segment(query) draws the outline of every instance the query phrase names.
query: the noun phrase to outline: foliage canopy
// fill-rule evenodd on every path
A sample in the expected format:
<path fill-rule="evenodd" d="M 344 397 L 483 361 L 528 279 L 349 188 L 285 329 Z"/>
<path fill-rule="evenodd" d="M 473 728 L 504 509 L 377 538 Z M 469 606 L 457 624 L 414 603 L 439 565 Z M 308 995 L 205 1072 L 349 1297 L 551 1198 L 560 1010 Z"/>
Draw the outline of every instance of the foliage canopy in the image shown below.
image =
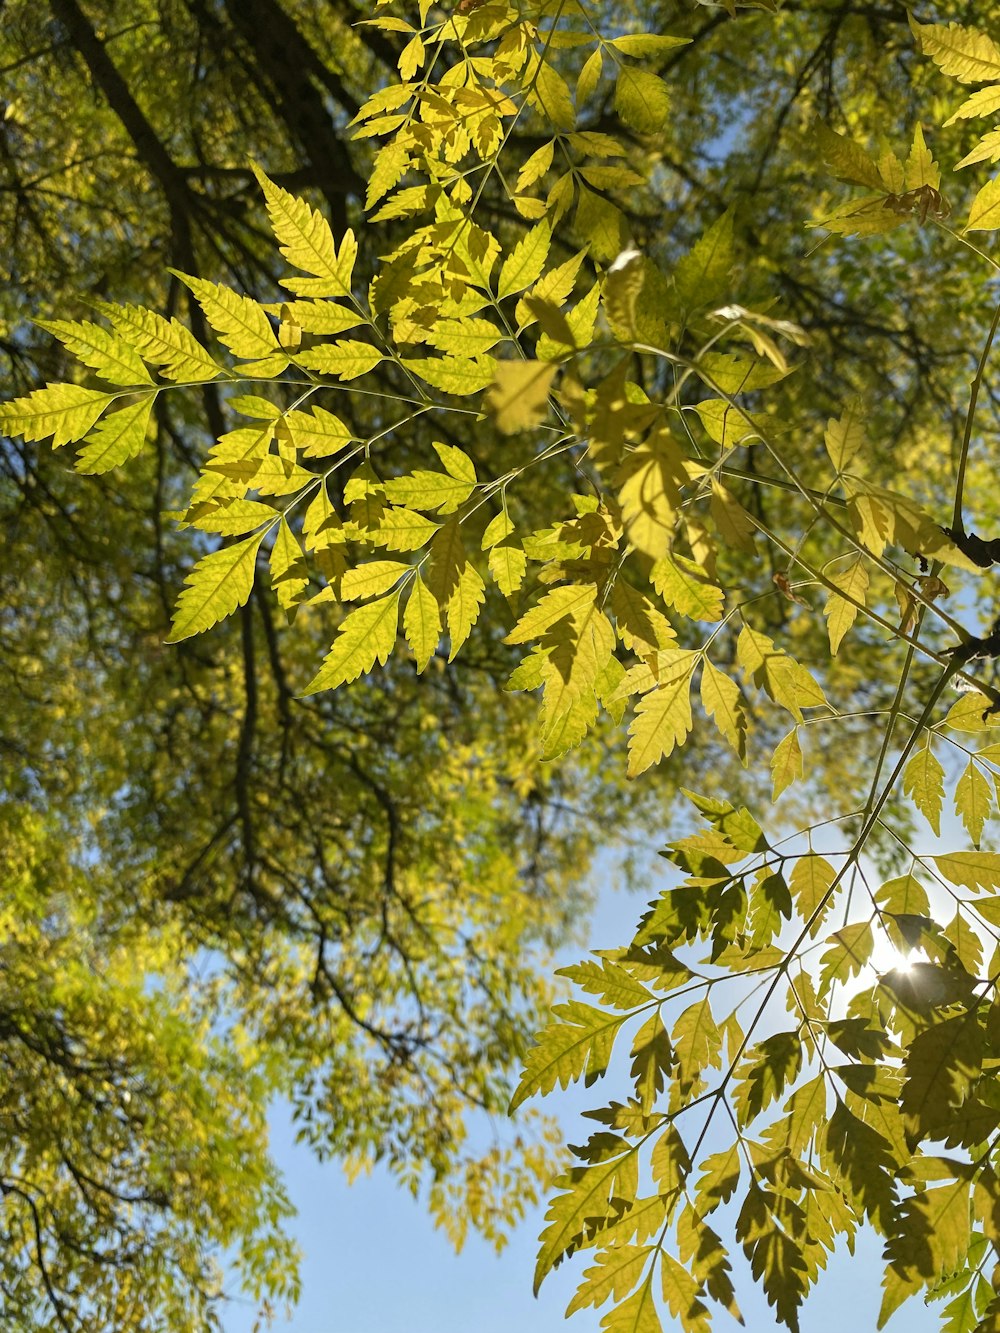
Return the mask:
<path fill-rule="evenodd" d="M 532 973 L 531 945 L 556 940 L 570 910 L 552 897 L 600 832 L 575 826 L 522 863 L 505 846 L 518 822 L 579 793 L 605 813 L 642 801 L 660 763 L 717 769 L 664 851 L 672 876 L 627 943 L 561 972 L 585 996 L 558 1002 L 525 1059 L 510 1109 L 572 1081 L 608 1076 L 614 1045 L 629 1042 L 626 1089 L 590 1114 L 598 1127 L 555 1181 L 535 1281 L 577 1251 L 595 1251 L 569 1311 L 610 1301 L 608 1333 L 656 1333 L 666 1312 L 690 1333 L 708 1329 L 710 1301 L 738 1317 L 732 1241 L 788 1329 L 833 1248 L 868 1223 L 885 1239 L 883 1323 L 913 1294 L 943 1299 L 948 1333 L 989 1333 L 1000 1317 L 992 1265 L 999 1240 L 1000 858 L 985 838 L 1000 788 L 999 626 L 983 588 L 1000 554 L 988 453 L 996 263 L 979 236 L 1000 227 L 998 183 L 964 184 L 1000 156 L 997 134 L 967 124 L 1000 111 L 1000 51 L 988 29 L 818 6 L 608 10 L 569 0 L 514 7 L 500 0 L 325 18 L 258 2 L 246 9 L 279 25 L 310 107 L 323 86 L 351 127 L 323 140 L 305 112 L 286 112 L 334 223 L 277 171 L 252 163 L 274 242 L 246 206 L 247 167 L 220 166 L 195 136 L 197 167 L 182 172 L 77 0 L 56 0 L 58 22 L 161 190 L 172 262 L 164 314 L 129 290 L 36 320 L 78 366 L 0 406 L 8 436 L 71 449 L 79 498 L 123 472 L 122 553 L 106 555 L 127 610 L 142 526 L 128 518 L 133 492 L 153 501 L 158 568 L 169 543 L 186 569 L 158 672 L 175 672 L 163 733 L 176 770 L 146 733 L 135 790 L 103 753 L 95 764 L 109 806 L 168 809 L 146 850 L 130 820 L 87 840 L 72 791 L 57 806 L 78 838 L 66 873 L 97 881 L 53 900 L 29 874 L 13 911 L 11 960 L 79 945 L 101 959 L 100 1030 L 118 1058 L 155 1102 L 165 1059 L 192 1065 L 181 1099 L 188 1152 L 207 1133 L 227 1139 L 152 1253 L 163 1288 L 151 1290 L 131 1252 L 104 1256 L 107 1198 L 134 1187 L 155 1208 L 159 1162 L 128 1157 L 137 1182 L 93 1184 L 56 1144 L 23 1184 L 6 1183 L 22 1319 L 78 1326 L 87 1264 L 106 1262 L 107 1287 L 84 1288 L 115 1327 L 194 1327 L 218 1298 L 190 1225 L 203 1216 L 215 1244 L 239 1244 L 255 1292 L 294 1296 L 292 1261 L 270 1236 L 287 1207 L 276 1180 L 239 1134 L 269 1089 L 292 1094 L 318 1151 L 390 1159 L 415 1188 L 430 1173 L 434 1210 L 498 1231 L 494 1186 L 516 1216 L 545 1167 L 539 1148 L 469 1163 L 457 1205 L 452 1195 L 466 1106 L 498 1107 L 525 1028 L 549 998 Z M 71 1139 L 105 1133 L 76 1059 L 73 1007 L 27 961 L 14 985 L 55 1045 L 39 1051 L 72 1087 Z M 53 852 L 29 780 L 4 805 L 32 866 Z M 225 739 L 236 754 L 232 794 L 180 837 L 191 782 L 210 794 Z M 52 670 L 72 639 L 23 611 L 17 624 L 34 671 Z M 361 97 L 320 56 L 328 23 L 350 43 L 368 83 Z M 143 951 L 164 996 L 120 978 L 122 941 Z M 131 719 L 143 703 L 115 686 L 125 656 L 109 653 L 99 685 Z M 206 1123 L 192 1109 L 233 1077 L 234 1062 L 250 1081 Z M 12 490 L 35 487 L 37 451 L 12 454 Z M 97 871 L 125 850 L 129 891 L 116 895 Z M 26 251 L 36 277 L 52 259 L 42 218 Z M 199 948 L 225 960 L 192 988 Z M 58 1126 L 24 1085 L 24 1115 Z M 337 774 L 339 809 L 309 789 Z M 224 1016 L 240 1037 L 227 1050 L 211 1035 Z M 177 1291 L 199 1295 L 194 1317 L 171 1305 Z M 166 439 L 189 472 L 164 468 Z M 966 843 L 943 852 L 923 828 Z"/>

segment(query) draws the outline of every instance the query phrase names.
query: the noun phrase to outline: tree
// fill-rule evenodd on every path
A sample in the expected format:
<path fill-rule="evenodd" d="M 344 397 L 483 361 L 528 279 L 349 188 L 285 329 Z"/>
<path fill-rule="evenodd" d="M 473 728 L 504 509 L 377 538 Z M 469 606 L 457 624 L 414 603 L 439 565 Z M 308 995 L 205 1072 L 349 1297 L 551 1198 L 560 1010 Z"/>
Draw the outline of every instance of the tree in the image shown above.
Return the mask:
<path fill-rule="evenodd" d="M 736 1311 L 729 1256 L 708 1218 L 721 1207 L 779 1319 L 797 1329 L 797 1308 L 838 1238 L 868 1222 L 886 1238 L 885 1321 L 910 1294 L 947 1296 L 946 1327 L 981 1332 L 997 1320 L 992 1281 L 983 1276 L 997 1233 L 994 967 L 1000 856 L 982 848 L 1000 754 L 992 739 L 1000 695 L 980 663 L 998 656 L 998 630 L 979 611 L 976 582 L 995 561 L 982 406 L 996 325 L 982 274 L 997 266 L 976 241 L 995 226 L 995 181 L 978 190 L 965 216 L 960 175 L 943 183 L 921 123 L 954 113 L 954 82 L 989 85 L 1000 68 L 992 38 L 969 26 L 912 23 L 863 7 L 763 13 L 694 11 L 643 31 L 646 15 L 544 2 L 529 13 L 500 3 L 380 15 L 361 25 L 365 75 L 394 59 L 398 82 L 374 76 L 365 98 L 310 62 L 288 10 L 285 49 L 304 76 L 294 81 L 313 110 L 320 85 L 353 118 L 355 154 L 316 182 L 335 215 L 325 216 L 260 167 L 253 168 L 287 269 L 274 289 L 266 242 L 237 211 L 246 176 L 234 194 L 197 206 L 96 29 L 76 5 L 53 6 L 105 100 L 163 190 L 176 283 L 193 296 L 191 328 L 142 306 L 98 303 L 99 321 L 63 317 L 43 324 L 93 375 L 72 376 L 0 408 L 0 425 L 26 441 L 71 445 L 82 473 L 109 473 L 135 456 L 139 489 L 196 537 L 169 639 L 182 645 L 185 689 L 213 667 L 199 657 L 202 634 L 238 612 L 243 695 L 234 707 L 224 669 L 209 703 L 171 716 L 170 747 L 212 792 L 215 727 L 236 729 L 235 807 L 209 819 L 189 875 L 169 823 L 156 842 L 150 877 L 234 967 L 221 987 L 268 1068 L 328 1117 L 319 1139 L 339 1150 L 389 1152 L 444 1177 L 463 1100 L 500 1098 L 518 1024 L 496 1026 L 513 997 L 539 998 L 519 952 L 552 922 L 552 906 L 519 920 L 504 904 L 521 901 L 493 841 L 504 780 L 523 807 L 535 790 L 509 765 L 524 743 L 491 751 L 491 718 L 520 729 L 525 716 L 495 703 L 508 645 L 522 655 L 509 689 L 540 693 L 539 751 L 577 784 L 600 770 L 599 799 L 621 801 L 604 746 L 628 716 L 627 776 L 639 778 L 690 743 L 692 690 L 745 775 L 691 799 L 703 826 L 673 838 L 666 852 L 680 883 L 652 903 L 631 944 L 564 971 L 597 1005 L 571 1000 L 540 1035 L 512 1101 L 606 1072 L 618 1031 L 633 1020 L 631 1083 L 557 1182 L 537 1272 L 582 1249 L 597 1250 L 573 1305 L 611 1300 L 609 1330 L 660 1328 L 659 1306 L 693 1330 L 707 1326 L 707 1298 Z M 352 832 L 375 811 L 377 908 L 336 899 L 336 880 L 313 884 L 329 845 L 346 864 L 373 851 Z M 201 207 L 239 219 L 211 233 L 256 276 L 255 295 L 200 274 L 193 222 Z M 356 824 L 302 802 L 326 763 L 350 772 L 358 793 Z M 489 779 L 442 821 L 461 863 L 421 823 L 472 764 Z M 972 848 L 927 856 L 916 816 L 938 833 L 947 783 Z M 144 463 L 147 433 L 185 440 L 194 482 Z M 463 903 L 462 926 L 445 889 L 478 856 L 497 878 Z M 191 386 L 200 386 L 212 438 L 200 465 L 186 444 Z M 329 1108 L 347 1067 L 376 1116 Z M 466 966 L 491 1000 L 482 1032 L 467 1029 Z M 338 185 L 366 184 L 366 230 L 351 228 Z M 277 666 L 275 614 L 255 588 L 264 570 L 289 621 Z M 278 741 L 248 758 L 259 709 L 276 712 Z M 949 125 L 992 113 L 995 86 L 966 100 Z M 212 862 L 233 831 L 240 835 L 237 897 L 227 868 Z M 416 771 L 430 799 L 401 814 L 398 791 Z M 821 160 L 789 199 L 789 171 L 801 171 L 807 137 Z M 760 802 L 763 767 L 778 814 L 760 821 L 741 802 Z M 738 144 L 727 143 L 721 112 L 746 99 Z M 326 1094 L 317 1097 L 307 1069 L 332 1048 Z M 324 700 L 303 728 L 290 722 L 295 696 Z M 259 638 L 270 657 L 267 704 L 255 672 Z M 956 170 L 997 157 L 988 133 Z M 306 112 L 285 115 L 312 163 Z M 140 922 L 163 909 L 154 887 L 134 908 Z M 935 152 L 954 162 L 957 132 L 934 134 Z M 485 689 L 451 673 L 471 654 Z M 325 725 L 364 737 L 364 761 Z M 894 132 L 878 153 L 866 146 L 876 122 Z M 697 213 L 702 234 L 663 224 Z"/>

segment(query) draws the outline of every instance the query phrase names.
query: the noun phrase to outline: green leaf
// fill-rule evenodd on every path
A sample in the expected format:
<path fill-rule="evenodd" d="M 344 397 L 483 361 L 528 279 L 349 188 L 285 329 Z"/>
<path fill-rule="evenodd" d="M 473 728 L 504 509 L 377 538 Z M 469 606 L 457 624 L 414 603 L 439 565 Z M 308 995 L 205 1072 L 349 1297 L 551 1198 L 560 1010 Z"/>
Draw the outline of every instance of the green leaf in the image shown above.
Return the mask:
<path fill-rule="evenodd" d="M 398 622 L 399 590 L 361 607 L 349 613 L 340 624 L 338 634 L 319 671 L 302 693 L 308 695 L 335 688 L 349 682 L 370 671 L 376 663 L 384 665 L 395 646 Z"/>
<path fill-rule="evenodd" d="M 115 400 L 115 395 L 73 384 L 50 384 L 42 389 L 34 390 L 28 396 L 0 404 L 0 431 L 10 436 L 19 436 L 30 442 L 43 440 L 51 436 L 54 448 L 79 440 L 86 435 L 101 414 Z"/>
<path fill-rule="evenodd" d="M 909 1145 L 914 1148 L 921 1140 L 945 1138 L 953 1113 L 966 1100 L 973 1082 L 981 1075 L 984 1050 L 984 1032 L 974 1010 L 943 1021 L 918 1032 L 911 1041 L 904 1059 L 904 1081 L 898 1098 Z"/>
<path fill-rule="evenodd" d="M 352 230 L 345 231 L 338 253 L 329 225 L 319 212 L 273 183 L 255 164 L 251 164 L 263 191 L 272 227 L 283 257 L 294 266 L 313 277 L 285 279 L 283 285 L 297 295 L 324 297 L 351 297 L 353 269 L 357 253 L 357 245 Z"/>
<path fill-rule="evenodd" d="M 653 1111 L 658 1095 L 662 1093 L 673 1063 L 672 1047 L 658 1008 L 637 1032 L 631 1048 L 632 1060 L 630 1074 L 635 1086 L 635 1095 L 644 1114 L 649 1115 Z M 663 1177 L 654 1164 L 653 1171 L 662 1192 Z M 690 1168 L 689 1161 L 685 1169 L 685 1175 Z"/>
<path fill-rule="evenodd" d="M 682 1099 L 699 1086 L 702 1073 L 708 1067 L 719 1067 L 722 1042 L 722 1034 L 714 1018 L 709 998 L 707 994 L 684 1010 L 675 1021 L 672 1037 L 677 1064 L 677 1089 Z"/>
<path fill-rule="evenodd" d="M 714 306 L 726 298 L 730 291 L 735 260 L 734 237 L 734 220 L 732 210 L 728 208 L 705 232 L 688 253 L 678 261 L 673 274 L 674 296 L 679 317 L 686 321 L 696 310 L 709 306 Z M 738 392 L 742 386 L 725 382 L 713 374 L 712 379 L 718 388 L 726 392 Z M 708 370 L 711 363 L 705 359 L 702 363 Z"/>
<path fill-rule="evenodd" d="M 853 1114 L 839 1098 L 821 1137 L 822 1149 L 821 1160 L 858 1210 L 884 1236 L 890 1233 L 896 1201 L 896 1179 L 898 1165 L 890 1143 L 874 1128 Z"/>
<path fill-rule="evenodd" d="M 734 1143 L 728 1148 L 708 1156 L 700 1167 L 702 1173 L 697 1184 L 698 1208 L 709 1212 L 730 1199 L 738 1187 L 741 1169 L 741 1157 L 739 1143 Z"/>
<path fill-rule="evenodd" d="M 824 996 L 835 983 L 844 982 L 857 975 L 870 959 L 874 945 L 874 938 L 870 921 L 849 924 L 831 935 L 832 946 L 821 957 L 821 979 L 820 994 Z"/>
<path fill-rule="evenodd" d="M 138 454 L 145 444 L 154 395 L 148 394 L 134 402 L 104 417 L 98 425 L 84 440 L 75 462 L 76 471 L 85 474 L 104 474 Z"/>
<path fill-rule="evenodd" d="M 800 1245 L 772 1224 L 753 1240 L 744 1244 L 744 1249 L 749 1259 L 754 1279 L 761 1283 L 769 1304 L 774 1307 L 777 1319 L 794 1333 L 798 1333 L 798 1309 L 808 1288 L 808 1269 Z"/>
<path fill-rule="evenodd" d="M 742 1129 L 749 1124 L 797 1079 L 802 1063 L 802 1041 L 796 1032 L 780 1032 L 766 1038 L 748 1049 L 737 1074 L 738 1083 L 732 1096 L 738 1123 Z"/>
<path fill-rule="evenodd" d="M 198 561 L 186 578 L 187 586 L 178 599 L 167 643 L 174 643 L 208 630 L 247 602 L 253 587 L 257 553 L 265 532 L 261 531 L 240 542 L 208 554 Z"/>
<path fill-rule="evenodd" d="M 880 1330 L 906 1297 L 958 1268 L 967 1254 L 970 1237 L 969 1186 L 963 1178 L 953 1183 L 917 1193 L 899 1205 L 892 1232 L 885 1247 L 886 1271 L 884 1282 L 886 1288 L 877 1326 Z"/>
<path fill-rule="evenodd" d="M 821 158 L 832 170 L 836 178 L 847 183 L 861 185 L 876 191 L 883 191 L 883 184 L 877 165 L 863 148 L 856 142 L 831 130 L 823 121 L 817 120 L 813 127 L 813 133 Z"/>
<path fill-rule="evenodd" d="M 615 108 L 624 123 L 642 134 L 653 134 L 662 129 L 669 118 L 670 98 L 666 84 L 656 75 L 639 68 L 620 66 L 615 91 Z"/>

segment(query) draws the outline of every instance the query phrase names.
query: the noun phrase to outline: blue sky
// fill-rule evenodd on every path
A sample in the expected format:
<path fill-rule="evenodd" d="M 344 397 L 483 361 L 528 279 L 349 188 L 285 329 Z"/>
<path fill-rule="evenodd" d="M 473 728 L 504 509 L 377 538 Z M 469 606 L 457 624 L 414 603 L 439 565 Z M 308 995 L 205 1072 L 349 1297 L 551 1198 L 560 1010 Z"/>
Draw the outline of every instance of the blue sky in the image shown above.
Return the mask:
<path fill-rule="evenodd" d="M 433 1229 L 426 1211 L 381 1170 L 348 1185 L 337 1163 L 318 1164 L 308 1148 L 294 1143 L 294 1129 L 286 1109 L 278 1107 L 271 1116 L 272 1148 L 299 1213 L 291 1227 L 304 1252 L 302 1300 L 289 1319 L 277 1318 L 273 1333 L 559 1333 L 600 1333 L 600 1319 L 607 1309 L 581 1311 L 565 1322 L 564 1313 L 587 1260 L 572 1259 L 547 1278 L 536 1300 L 531 1291 L 537 1237 L 544 1208 L 527 1218 L 501 1257 L 474 1235 L 456 1256 L 443 1234 Z M 871 1231 L 860 1235 L 854 1258 L 845 1251 L 834 1258 L 801 1312 L 801 1333 L 845 1333 L 845 1321 L 860 1331 L 874 1330 L 881 1298 L 881 1241 Z M 624 941 L 650 894 L 631 896 L 606 888 L 600 892 L 591 931 L 591 939 L 606 947 Z M 737 1293 L 749 1333 L 776 1327 L 774 1315 L 752 1282 L 739 1247 L 726 1240 L 732 1254 Z M 601 1088 L 577 1088 L 546 1098 L 547 1110 L 560 1116 L 570 1141 L 579 1141 L 578 1126 L 585 1123 L 584 1138 L 594 1129 L 593 1122 L 580 1122 L 579 1111 L 601 1104 Z M 916 1299 L 900 1309 L 888 1326 L 888 1333 L 937 1333 L 941 1305 L 926 1307 Z M 224 1333 L 252 1333 L 256 1312 L 252 1303 L 234 1301 L 224 1313 Z M 713 1328 L 722 1333 L 740 1328 L 722 1310 L 713 1310 Z M 598 865 L 599 882 L 613 882 L 613 867 Z M 611 1070 L 609 1096 L 622 1086 Z M 677 1327 L 665 1315 L 664 1330 Z M 732 1227 L 720 1226 L 724 1239 Z M 575 950 L 569 962 L 584 955 Z"/>

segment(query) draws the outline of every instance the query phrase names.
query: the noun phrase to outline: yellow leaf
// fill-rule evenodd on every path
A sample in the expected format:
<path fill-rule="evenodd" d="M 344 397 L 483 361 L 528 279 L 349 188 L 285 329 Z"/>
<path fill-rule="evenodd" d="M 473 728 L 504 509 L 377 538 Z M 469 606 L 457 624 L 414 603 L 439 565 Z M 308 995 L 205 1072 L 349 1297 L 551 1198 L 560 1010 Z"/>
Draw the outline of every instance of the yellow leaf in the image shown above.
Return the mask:
<path fill-rule="evenodd" d="M 270 557 L 270 570 L 271 580 L 278 602 L 285 610 L 289 610 L 299 599 L 308 582 L 308 574 L 301 549 L 284 516 L 282 516 Z"/>
<path fill-rule="evenodd" d="M 771 764 L 773 786 L 772 800 L 777 801 L 778 797 L 794 782 L 804 776 L 804 763 L 797 728 L 793 728 L 779 743 L 773 753 Z"/>
<path fill-rule="evenodd" d="M 369 343 L 353 340 L 342 340 L 328 344 L 321 344 L 305 352 L 299 353 L 296 359 L 299 364 L 323 374 L 335 375 L 342 380 L 351 380 L 367 373 L 382 361 L 382 353 Z"/>
<path fill-rule="evenodd" d="M 924 54 L 929 55 L 944 73 L 964 83 L 1000 81 L 1000 49 L 992 39 L 978 29 L 953 23 L 946 26 L 942 24 L 920 24 L 910 15 L 909 19 L 911 28 Z"/>
<path fill-rule="evenodd" d="M 712 717 L 719 731 L 732 747 L 745 767 L 748 761 L 746 745 L 747 721 L 740 690 L 736 682 L 717 668 L 706 658 L 703 665 L 700 689 L 702 703 L 707 714 Z"/>
<path fill-rule="evenodd" d="M 839 419 L 829 421 L 824 439 L 831 461 L 838 472 L 844 472 L 865 443 L 865 427 L 860 402 L 856 399 L 845 410 Z"/>
<path fill-rule="evenodd" d="M 986 134 L 968 154 L 956 164 L 956 170 L 981 161 L 988 161 L 992 163 L 1000 160 L 1000 130 L 993 130 Z M 993 90 L 997 95 L 1000 103 L 1000 90 Z"/>
<path fill-rule="evenodd" d="M 844 637 L 853 624 L 858 614 L 858 603 L 864 605 L 869 583 L 869 576 L 862 557 L 860 555 L 844 570 L 831 575 L 831 579 L 847 596 L 843 597 L 831 592 L 824 606 L 832 655 L 836 655 Z"/>
<path fill-rule="evenodd" d="M 526 92 L 528 103 L 557 130 L 572 130 L 576 117 L 572 97 L 565 81 L 546 60 L 534 53 L 526 71 L 528 80 Z"/>
<path fill-rule="evenodd" d="M 668 432 L 660 430 L 626 456 L 614 478 L 628 539 L 636 549 L 656 560 L 667 557 L 675 534 L 676 521 L 681 499 L 680 488 L 687 480 L 683 455 L 678 444 Z"/>
<path fill-rule="evenodd" d="M 599 84 L 603 70 L 603 62 L 600 47 L 597 47 L 586 60 L 577 79 L 576 94 L 576 104 L 578 109 L 584 107 Z"/>
<path fill-rule="evenodd" d="M 944 797 L 944 769 L 932 751 L 929 733 L 924 745 L 909 758 L 903 773 L 904 792 L 913 800 L 915 806 L 925 817 L 936 835 L 940 836 L 940 815 Z"/>
<path fill-rule="evenodd" d="M 629 747 L 628 776 L 633 778 L 669 755 L 677 745 L 683 744 L 691 728 L 690 681 L 699 656 L 696 652 L 686 654 L 663 673 L 656 688 L 642 698 L 636 706 L 636 715 L 629 729 Z"/>
<path fill-rule="evenodd" d="M 29 442 L 43 440 L 51 435 L 54 448 L 81 439 L 90 429 L 104 410 L 114 401 L 114 395 L 73 384 L 49 384 L 45 388 L 36 390 L 25 397 L 0 404 L 0 430 L 11 436 L 20 436 Z"/>
<path fill-rule="evenodd" d="M 396 642 L 400 593 L 398 589 L 387 596 L 357 608 L 346 616 L 339 627 L 338 634 L 318 673 L 302 693 L 309 695 L 352 681 L 371 670 L 376 662 L 384 666 Z"/>
<path fill-rule="evenodd" d="M 552 236 L 550 223 L 543 220 L 516 243 L 501 269 L 498 281 L 498 299 L 503 299 L 528 287 L 541 276 L 550 249 Z"/>
<path fill-rule="evenodd" d="M 278 343 L 265 312 L 257 302 L 224 286 L 171 269 L 170 271 L 190 289 L 198 301 L 210 326 L 233 355 L 245 359 L 266 357 L 278 349 Z"/>
<path fill-rule="evenodd" d="M 940 171 L 925 143 L 922 128 L 918 123 L 916 128 L 910 153 L 904 167 L 904 189 L 909 190 L 918 189 L 926 185 L 936 190 L 940 187 Z"/>
<path fill-rule="evenodd" d="M 982 230 L 987 231 L 996 230 L 1000 225 L 1000 176 L 986 183 L 978 192 L 971 207 L 969 219 L 964 230 L 968 231 Z"/>
<path fill-rule="evenodd" d="M 330 227 L 320 212 L 276 185 L 253 163 L 254 172 L 263 191 L 271 224 L 282 254 L 289 263 L 312 276 L 304 279 L 286 279 L 282 285 L 298 295 L 317 296 L 352 296 L 351 286 L 357 246 L 353 231 L 345 232 L 338 254 Z"/>
<path fill-rule="evenodd" d="M 266 528 L 243 541 L 204 556 L 192 569 L 186 579 L 187 586 L 178 599 L 167 643 L 175 643 L 209 629 L 247 602 L 253 587 L 257 553 Z"/>
<path fill-rule="evenodd" d="M 189 331 L 175 317 L 168 320 L 153 311 L 134 305 L 117 306 L 98 301 L 97 307 L 110 321 L 125 341 L 136 348 L 145 360 L 158 366 L 163 377 L 177 381 L 187 380 L 197 383 L 208 381 L 221 373 L 221 369 Z"/>
<path fill-rule="evenodd" d="M 979 90 L 970 96 L 944 124 L 946 128 L 961 119 L 991 115 L 1000 109 L 1000 86 L 993 86 Z"/>
<path fill-rule="evenodd" d="M 86 436 L 75 463 L 76 471 L 85 474 L 104 474 L 139 453 L 145 443 L 154 394 L 148 392 L 143 397 L 105 417 L 91 433 Z"/>
<path fill-rule="evenodd" d="M 361 600 L 387 593 L 412 566 L 400 562 L 379 560 L 366 562 L 344 573 L 340 585 L 340 597 L 343 602 Z"/>
<path fill-rule="evenodd" d="M 404 633 L 407 643 L 414 655 L 417 672 L 422 673 L 435 652 L 440 638 L 441 624 L 438 604 L 433 594 L 429 591 L 418 573 L 414 578 L 410 594 L 404 611 L 403 622 Z"/>
<path fill-rule="evenodd" d="M 827 897 L 835 877 L 834 867 L 824 857 L 810 852 L 798 858 L 788 881 L 789 890 L 799 915 L 805 920 L 809 920 L 815 912 L 819 911 L 810 932 L 814 937 L 832 903 Z"/>
<path fill-rule="evenodd" d="M 685 557 L 671 554 L 656 561 L 650 573 L 650 581 L 664 600 L 680 614 L 694 620 L 712 622 L 720 621 L 724 613 L 724 591 L 710 581 L 701 566 Z"/>
<path fill-rule="evenodd" d="M 962 820 L 974 845 L 978 850 L 984 824 L 990 816 L 993 806 L 993 787 L 990 781 L 974 762 L 970 760 L 956 786 L 954 798 L 955 810 Z"/>
<path fill-rule="evenodd" d="M 504 435 L 530 429 L 544 419 L 548 412 L 548 394 L 557 369 L 557 365 L 531 360 L 510 360 L 497 363 L 492 383 L 484 399 L 484 409 L 492 416 L 497 427 Z"/>
<path fill-rule="evenodd" d="M 445 612 L 450 641 L 449 662 L 453 660 L 476 622 L 485 598 L 485 587 L 482 577 L 471 563 L 466 563 L 460 574 L 457 585 L 447 602 Z"/>
<path fill-rule="evenodd" d="M 951 883 L 965 887 L 975 891 L 1000 888 L 1000 854 L 977 851 L 975 852 L 958 852 L 933 857 L 936 867 Z"/>
<path fill-rule="evenodd" d="M 442 392 L 458 396 L 464 396 L 478 392 L 492 384 L 501 366 L 509 363 L 498 363 L 487 355 L 476 360 L 451 356 L 438 358 L 402 358 L 402 365 Z"/>
<path fill-rule="evenodd" d="M 36 324 L 52 334 L 77 358 L 96 372 L 99 377 L 113 384 L 123 386 L 152 384 L 151 378 L 137 351 L 116 334 L 90 321 L 37 320 Z"/>
<path fill-rule="evenodd" d="M 666 84 L 656 75 L 637 67 L 619 67 L 615 93 L 615 108 L 624 123 L 643 134 L 653 134 L 663 128 L 669 116 L 670 100 Z"/>
<path fill-rule="evenodd" d="M 513 644 L 523 643 L 539 638 L 558 622 L 567 617 L 578 617 L 596 604 L 597 592 L 596 583 L 564 585 L 553 589 L 542 596 L 538 602 L 521 617 L 507 636 L 505 642 Z"/>

